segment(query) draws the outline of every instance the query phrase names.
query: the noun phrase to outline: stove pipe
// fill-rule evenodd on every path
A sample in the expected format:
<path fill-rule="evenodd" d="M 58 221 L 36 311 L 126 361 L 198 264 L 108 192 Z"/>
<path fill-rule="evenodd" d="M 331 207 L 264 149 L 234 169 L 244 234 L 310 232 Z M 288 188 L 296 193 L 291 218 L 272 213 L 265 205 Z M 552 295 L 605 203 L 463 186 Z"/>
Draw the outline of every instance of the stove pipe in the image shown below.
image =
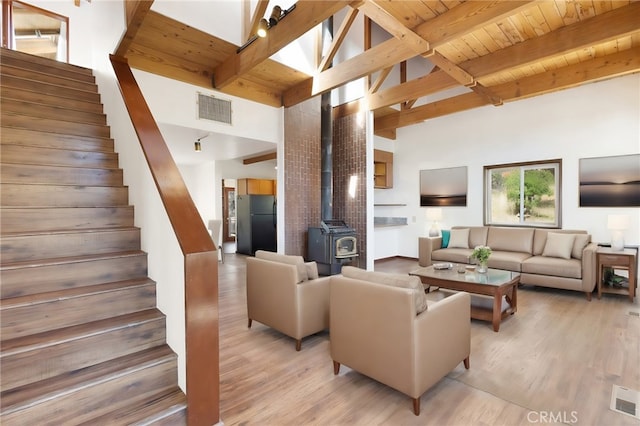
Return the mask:
<path fill-rule="evenodd" d="M 332 153 L 333 131 L 332 109 L 331 102 L 331 91 L 321 94 L 321 220 L 331 220 L 333 215 L 333 170 Z M 331 43 L 333 35 L 333 16 L 322 22 L 322 38 L 323 46 Z"/>

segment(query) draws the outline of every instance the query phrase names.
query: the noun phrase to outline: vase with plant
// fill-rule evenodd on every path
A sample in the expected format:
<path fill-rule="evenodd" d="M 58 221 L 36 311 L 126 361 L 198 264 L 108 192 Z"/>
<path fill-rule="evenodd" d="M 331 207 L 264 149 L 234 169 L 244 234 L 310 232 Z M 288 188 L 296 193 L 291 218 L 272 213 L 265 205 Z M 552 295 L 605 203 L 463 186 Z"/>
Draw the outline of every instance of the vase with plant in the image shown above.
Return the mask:
<path fill-rule="evenodd" d="M 483 273 L 487 272 L 488 267 L 487 266 L 488 260 L 492 252 L 491 248 L 487 246 L 480 245 L 475 247 L 472 253 L 471 257 L 477 260 L 477 270 L 479 273 Z"/>

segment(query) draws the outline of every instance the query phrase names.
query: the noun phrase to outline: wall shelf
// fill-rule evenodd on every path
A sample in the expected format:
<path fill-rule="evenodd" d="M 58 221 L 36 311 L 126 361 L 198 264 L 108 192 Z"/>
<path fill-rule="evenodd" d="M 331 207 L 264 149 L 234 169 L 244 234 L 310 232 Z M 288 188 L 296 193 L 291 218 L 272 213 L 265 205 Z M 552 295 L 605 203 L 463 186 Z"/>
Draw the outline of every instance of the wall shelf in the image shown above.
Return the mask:
<path fill-rule="evenodd" d="M 407 204 L 401 203 L 374 203 L 374 207 L 381 206 L 407 206 Z"/>

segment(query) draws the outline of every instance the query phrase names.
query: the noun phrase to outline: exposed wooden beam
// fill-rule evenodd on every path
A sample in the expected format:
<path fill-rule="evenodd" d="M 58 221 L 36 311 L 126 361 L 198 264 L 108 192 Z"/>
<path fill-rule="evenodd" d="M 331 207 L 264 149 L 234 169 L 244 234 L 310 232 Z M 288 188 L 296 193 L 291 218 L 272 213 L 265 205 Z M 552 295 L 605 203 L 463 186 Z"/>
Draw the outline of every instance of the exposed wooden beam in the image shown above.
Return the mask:
<path fill-rule="evenodd" d="M 506 101 L 514 101 L 544 94 L 602 80 L 640 72 L 640 47 L 634 48 L 571 65 L 563 68 L 523 78 L 516 81 L 492 86 L 491 90 Z"/>
<path fill-rule="evenodd" d="M 640 72 L 640 47 L 638 47 L 554 70 L 528 77 L 519 80 L 490 87 L 491 91 L 507 102 L 540 95 L 618 76 Z M 376 119 L 374 126 L 376 133 L 389 129 L 393 129 L 418 123 L 428 119 L 477 107 L 487 105 L 486 99 L 475 93 L 468 93 L 414 108 L 410 110 L 391 113 Z"/>
<path fill-rule="evenodd" d="M 458 82 L 444 72 L 440 70 L 388 89 L 380 90 L 373 94 L 367 95 L 367 105 L 372 110 L 400 103 L 407 99 L 419 98 L 431 94 L 459 86 Z"/>
<path fill-rule="evenodd" d="M 369 93 L 375 93 L 380 87 L 386 79 L 390 73 L 392 71 L 393 67 L 389 67 L 380 71 L 380 72 L 374 83 L 373 83 L 369 89 Z"/>
<path fill-rule="evenodd" d="M 429 50 L 429 43 L 424 39 L 408 28 L 401 22 L 385 10 L 381 3 L 375 0 L 365 0 L 359 7 L 370 19 L 396 38 L 404 43 L 413 50 L 416 55 L 421 54 Z"/>
<path fill-rule="evenodd" d="M 260 20 L 264 17 L 270 0 L 258 0 L 255 10 L 251 19 L 250 25 L 248 25 L 248 30 L 244 38 L 246 42 L 253 36 L 257 34 L 257 31 Z M 250 1 L 244 0 L 249 4 L 250 4 Z"/>
<path fill-rule="evenodd" d="M 422 122 L 428 119 L 442 116 L 461 111 L 483 106 L 488 104 L 485 98 L 473 92 L 471 92 L 428 104 L 419 106 L 382 117 L 374 122 L 374 131 L 377 132 L 389 129 L 394 129 Z"/>
<path fill-rule="evenodd" d="M 296 8 L 283 20 L 277 25 L 270 29 L 267 37 L 257 39 L 240 52 L 232 55 L 214 70 L 214 84 L 216 89 L 223 88 L 244 75 L 256 65 L 262 62 L 294 40 L 301 36 L 309 30 L 347 5 L 344 1 L 302 1 L 295 4 Z"/>
<path fill-rule="evenodd" d="M 590 46 L 594 44 L 603 43 L 627 35 L 640 32 L 640 2 L 632 2 L 631 4 L 568 26 L 560 28 L 552 32 L 514 45 L 497 51 L 489 55 L 482 56 L 459 64 L 459 66 L 478 79 L 482 76 L 486 76 L 513 67 L 519 67 Z"/>
<path fill-rule="evenodd" d="M 340 27 L 334 36 L 331 44 L 329 47 L 327 52 L 320 62 L 318 68 L 318 72 L 322 72 L 328 68 L 339 48 L 342 44 L 358 13 L 358 9 L 349 9 L 347 15 L 342 22 Z"/>
<path fill-rule="evenodd" d="M 243 164 L 246 165 L 260 162 L 273 160 L 277 158 L 277 152 L 273 152 L 271 153 L 270 153 L 253 157 L 247 158 L 243 160 Z"/>
<path fill-rule="evenodd" d="M 295 104 L 359 78 L 408 59 L 416 55 L 415 51 L 405 45 L 404 41 L 394 38 L 373 47 L 356 57 L 340 63 L 312 78 L 313 83 L 302 82 L 282 94 L 286 107 Z M 472 1 L 463 3 L 453 8 L 447 12 L 414 28 L 415 33 L 429 42 L 431 48 L 435 48 L 455 38 L 479 28 L 496 22 L 527 7 L 531 7 L 532 0 L 525 1 Z M 310 87 L 313 89 L 309 92 L 304 91 Z"/>
<path fill-rule="evenodd" d="M 133 1 L 125 2 L 127 23 L 127 28 L 118 45 L 115 52 L 115 56 L 126 57 L 127 52 L 134 40 L 136 35 L 142 24 L 153 3 L 153 0 L 139 0 Z"/>

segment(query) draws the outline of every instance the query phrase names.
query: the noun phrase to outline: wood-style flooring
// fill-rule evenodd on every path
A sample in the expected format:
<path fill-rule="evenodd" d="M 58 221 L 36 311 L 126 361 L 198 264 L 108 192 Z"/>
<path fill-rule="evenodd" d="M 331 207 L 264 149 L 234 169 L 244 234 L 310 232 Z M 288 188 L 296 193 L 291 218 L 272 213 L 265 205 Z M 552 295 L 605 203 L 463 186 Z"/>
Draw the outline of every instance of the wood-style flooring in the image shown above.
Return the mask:
<path fill-rule="evenodd" d="M 640 390 L 640 305 L 637 297 L 633 304 L 625 296 L 609 295 L 588 302 L 583 293 L 523 286 L 519 288 L 517 313 L 503 321 L 498 333 L 493 332 L 490 322 L 472 321 L 470 369 L 466 371 L 461 364 L 421 397 L 421 416 L 413 415 L 411 400 L 402 394 L 342 365 L 339 376 L 334 376 L 329 351 L 329 331 L 303 339 L 301 352 L 296 352 L 294 340 L 254 321 L 251 329 L 247 329 L 245 280 L 245 255 L 227 254 L 219 269 L 221 421 L 226 425 L 523 425 L 531 424 L 640 425 L 640 420 L 609 410 L 613 384 Z M 376 262 L 375 270 L 404 273 L 417 268 L 417 261 L 410 259 L 390 259 Z"/>

